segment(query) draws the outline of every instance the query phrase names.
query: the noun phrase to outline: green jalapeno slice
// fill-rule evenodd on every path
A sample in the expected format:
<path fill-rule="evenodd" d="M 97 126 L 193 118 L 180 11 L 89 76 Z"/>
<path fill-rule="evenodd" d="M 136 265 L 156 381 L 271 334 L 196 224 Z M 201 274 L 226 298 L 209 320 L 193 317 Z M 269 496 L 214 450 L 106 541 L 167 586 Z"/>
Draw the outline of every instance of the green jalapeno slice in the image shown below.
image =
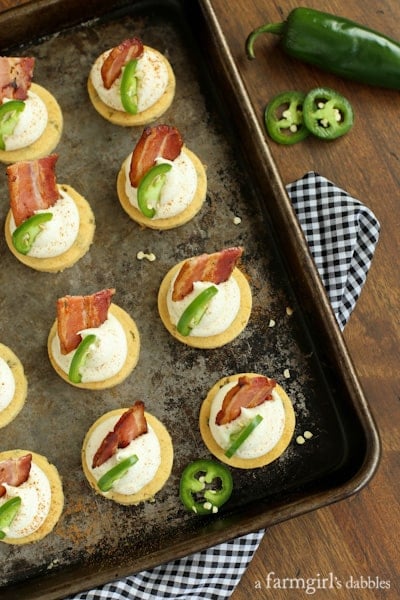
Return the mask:
<path fill-rule="evenodd" d="M 298 91 L 287 91 L 279 94 L 272 99 L 267 105 L 264 114 L 264 120 L 267 131 L 270 137 L 275 141 L 281 144 L 288 145 L 294 144 L 306 138 L 310 134 L 304 123 L 303 116 L 303 105 L 306 95 Z"/>
<path fill-rule="evenodd" d="M 96 335 L 92 334 L 89 334 L 82 339 L 75 352 L 71 362 L 68 374 L 68 378 L 71 382 L 76 383 L 81 383 L 82 377 L 81 370 L 85 363 L 90 347 L 97 340 Z"/>
<path fill-rule="evenodd" d="M 125 111 L 131 114 L 136 114 L 138 110 L 137 85 L 138 81 L 136 75 L 137 58 L 127 62 L 124 68 L 121 80 L 120 89 L 121 102 Z"/>
<path fill-rule="evenodd" d="M 129 468 L 138 462 L 138 456 L 134 454 L 124 459 L 106 472 L 100 478 L 97 483 L 100 490 L 104 492 L 109 491 L 112 487 L 115 481 L 119 479 L 124 475 L 125 475 Z"/>
<path fill-rule="evenodd" d="M 188 464 L 182 472 L 179 491 L 181 500 L 186 509 L 199 515 L 203 515 L 217 513 L 219 508 L 230 498 L 233 488 L 233 483 L 232 476 L 228 468 L 224 465 L 208 459 L 199 459 Z"/>
<path fill-rule="evenodd" d="M 16 515 L 21 505 L 21 499 L 18 495 L 6 501 L 0 508 L 0 540 L 6 537 L 5 529 L 10 526 Z"/>
<path fill-rule="evenodd" d="M 6 137 L 12 134 L 18 122 L 21 113 L 25 107 L 25 102 L 18 100 L 11 100 L 4 103 L 0 106 L 0 150 L 5 150 L 5 137 Z"/>
<path fill-rule="evenodd" d="M 186 336 L 190 335 L 191 330 L 197 325 L 198 325 L 205 313 L 212 299 L 218 293 L 218 288 L 214 286 L 210 286 L 202 291 L 186 308 L 182 314 L 177 324 L 177 330 L 181 335 Z"/>
<path fill-rule="evenodd" d="M 231 435 L 231 439 L 232 443 L 225 452 L 225 456 L 231 458 L 259 424 L 260 424 L 264 417 L 258 414 L 245 426 L 235 433 Z"/>
<path fill-rule="evenodd" d="M 12 241 L 15 248 L 19 253 L 26 255 L 32 247 L 35 240 L 42 230 L 44 224 L 53 218 L 53 214 L 45 212 L 43 213 L 38 213 L 28 218 L 15 229 L 12 235 Z"/>
<path fill-rule="evenodd" d="M 154 207 L 159 201 L 161 192 L 165 182 L 166 174 L 171 170 L 172 165 L 168 163 L 161 163 L 150 168 L 139 182 L 137 193 L 137 200 L 140 211 L 148 218 L 152 218 L 156 215 L 156 210 Z"/>
<path fill-rule="evenodd" d="M 349 131 L 353 124 L 354 120 L 353 110 L 347 99 L 332 89 L 319 87 L 311 90 L 306 96 L 303 106 L 303 116 L 304 122 L 308 130 L 314 135 L 322 139 L 329 140 L 335 139 L 343 135 Z"/>

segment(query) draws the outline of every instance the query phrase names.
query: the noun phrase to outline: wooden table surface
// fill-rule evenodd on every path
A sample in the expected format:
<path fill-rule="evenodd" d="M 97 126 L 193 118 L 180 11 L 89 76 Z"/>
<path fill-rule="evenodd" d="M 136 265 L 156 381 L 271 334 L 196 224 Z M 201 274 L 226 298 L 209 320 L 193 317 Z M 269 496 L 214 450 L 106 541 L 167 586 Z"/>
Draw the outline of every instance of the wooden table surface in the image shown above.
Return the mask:
<path fill-rule="evenodd" d="M 260 119 L 267 101 L 277 93 L 291 89 L 307 90 L 321 85 L 334 88 L 351 100 L 356 116 L 355 125 L 348 135 L 331 143 L 310 139 L 291 147 L 268 143 L 284 184 L 289 183 L 314 169 L 371 207 L 381 224 L 381 235 L 368 277 L 357 305 L 344 332 L 345 340 L 381 435 L 382 458 L 376 475 L 362 491 L 348 499 L 277 525 L 267 531 L 253 560 L 233 595 L 231 600 L 258 600 L 272 598 L 276 600 L 298 600 L 304 598 L 366 600 L 380 598 L 390 600 L 400 599 L 400 514 L 399 507 L 400 485 L 400 388 L 399 365 L 400 331 L 400 282 L 398 265 L 400 253 L 400 92 L 369 87 L 335 77 L 287 57 L 277 46 L 275 37 L 265 36 L 257 41 L 255 61 L 247 61 L 244 52 L 244 43 L 248 33 L 262 23 L 282 21 L 293 7 L 304 5 L 296 0 L 211 0 L 217 16 Z M 400 40 L 400 4 L 398 0 L 365 1 L 327 0 L 308 0 L 306 5 L 350 18 Z M 27 1 L 0 0 L 0 9 L 23 4 Z M 301 579 L 308 584 L 308 589 L 293 589 Z"/>

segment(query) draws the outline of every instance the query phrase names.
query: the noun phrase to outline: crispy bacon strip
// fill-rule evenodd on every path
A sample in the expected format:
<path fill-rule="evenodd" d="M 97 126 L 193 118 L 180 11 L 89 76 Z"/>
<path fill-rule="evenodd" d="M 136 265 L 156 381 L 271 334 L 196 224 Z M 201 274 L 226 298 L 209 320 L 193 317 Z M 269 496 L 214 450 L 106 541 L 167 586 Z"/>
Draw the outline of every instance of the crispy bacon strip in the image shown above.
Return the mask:
<path fill-rule="evenodd" d="M 32 454 L 28 454 L 14 459 L 8 459 L 0 462 L 0 498 L 6 494 L 6 488 L 3 484 L 8 484 L 17 487 L 23 483 L 28 479 L 31 467 Z"/>
<path fill-rule="evenodd" d="M 145 128 L 133 151 L 132 155 L 129 176 L 132 187 L 138 187 L 140 181 L 144 174 L 156 163 L 156 159 L 160 157 L 172 161 L 179 156 L 183 143 L 181 135 L 175 127 L 163 124 Z"/>
<path fill-rule="evenodd" d="M 129 60 L 138 58 L 142 55 L 144 48 L 142 41 L 138 38 L 125 39 L 121 44 L 120 44 L 112 49 L 103 63 L 101 70 L 101 74 L 104 86 L 106 89 L 110 89 L 115 80 L 119 77 L 123 67 Z"/>
<path fill-rule="evenodd" d="M 99 327 L 107 318 L 112 296 L 116 293 L 114 288 L 110 288 L 102 290 L 91 295 L 83 296 L 72 296 L 68 295 L 57 300 L 57 331 L 60 342 L 60 346 L 62 354 L 67 354 L 73 350 L 78 346 L 82 339 L 79 331 L 86 329 Z"/>
<path fill-rule="evenodd" d="M 239 417 L 242 408 L 252 408 L 258 406 L 268 400 L 272 400 L 272 391 L 276 385 L 276 381 L 264 376 L 249 377 L 247 376 L 242 376 L 238 378 L 238 383 L 225 395 L 221 409 L 216 416 L 216 425 L 222 425 L 228 423 Z"/>
<path fill-rule="evenodd" d="M 128 446 L 132 440 L 147 432 L 147 423 L 144 412 L 144 403 L 137 400 L 131 408 L 124 412 L 114 427 L 113 431 L 109 432 L 94 455 L 92 463 L 92 469 L 101 465 L 114 455 L 118 448 L 123 448 Z"/>
<path fill-rule="evenodd" d="M 29 161 L 23 161 L 10 165 L 6 169 L 10 199 L 10 207 L 17 227 L 24 221 L 35 213 L 38 209 L 46 209 L 54 205 L 60 196 L 56 181 L 55 168 L 58 157 L 56 153 L 43 158 Z"/>
<path fill-rule="evenodd" d="M 8 57 L 0 56 L 0 104 L 4 98 L 20 100 L 26 100 L 28 92 L 32 82 L 35 59 L 32 57 Z"/>
<path fill-rule="evenodd" d="M 180 301 L 193 290 L 193 284 L 197 281 L 205 281 L 217 284 L 228 280 L 232 273 L 235 266 L 243 253 L 243 247 L 233 247 L 210 254 L 203 254 L 186 260 L 182 266 L 175 280 L 172 296 L 172 301 Z"/>

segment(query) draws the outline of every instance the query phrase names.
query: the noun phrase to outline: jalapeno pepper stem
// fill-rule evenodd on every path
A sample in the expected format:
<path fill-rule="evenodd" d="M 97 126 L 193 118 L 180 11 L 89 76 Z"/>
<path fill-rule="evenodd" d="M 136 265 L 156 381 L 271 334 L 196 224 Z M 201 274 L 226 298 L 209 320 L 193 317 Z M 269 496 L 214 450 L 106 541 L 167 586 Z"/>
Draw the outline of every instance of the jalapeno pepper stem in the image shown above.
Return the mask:
<path fill-rule="evenodd" d="M 246 50 L 248 58 L 253 59 L 255 58 L 254 47 L 254 43 L 256 39 L 260 34 L 267 33 L 271 33 L 275 35 L 281 35 L 283 31 L 285 26 L 285 22 L 281 22 L 277 23 L 269 23 L 259 27 L 250 33 L 246 41 Z"/>

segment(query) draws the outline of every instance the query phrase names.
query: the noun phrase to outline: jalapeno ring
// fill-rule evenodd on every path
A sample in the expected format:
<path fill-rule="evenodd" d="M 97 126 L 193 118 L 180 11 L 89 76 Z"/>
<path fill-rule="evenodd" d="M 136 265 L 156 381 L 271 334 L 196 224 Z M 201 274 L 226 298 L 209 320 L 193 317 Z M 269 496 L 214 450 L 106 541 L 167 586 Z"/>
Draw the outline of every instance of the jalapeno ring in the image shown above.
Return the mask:
<path fill-rule="evenodd" d="M 306 96 L 303 106 L 303 116 L 304 122 L 307 128 L 311 133 L 319 138 L 327 140 L 333 140 L 347 133 L 353 125 L 354 120 L 354 116 L 352 107 L 347 99 L 336 91 L 329 88 L 318 87 L 311 90 Z"/>
<path fill-rule="evenodd" d="M 306 138 L 310 134 L 304 123 L 303 116 L 303 105 L 305 97 L 304 93 L 297 91 L 287 91 L 281 93 L 276 96 L 267 104 L 264 115 L 264 120 L 267 131 L 270 137 L 275 141 L 281 144 L 288 145 L 294 144 Z"/>

